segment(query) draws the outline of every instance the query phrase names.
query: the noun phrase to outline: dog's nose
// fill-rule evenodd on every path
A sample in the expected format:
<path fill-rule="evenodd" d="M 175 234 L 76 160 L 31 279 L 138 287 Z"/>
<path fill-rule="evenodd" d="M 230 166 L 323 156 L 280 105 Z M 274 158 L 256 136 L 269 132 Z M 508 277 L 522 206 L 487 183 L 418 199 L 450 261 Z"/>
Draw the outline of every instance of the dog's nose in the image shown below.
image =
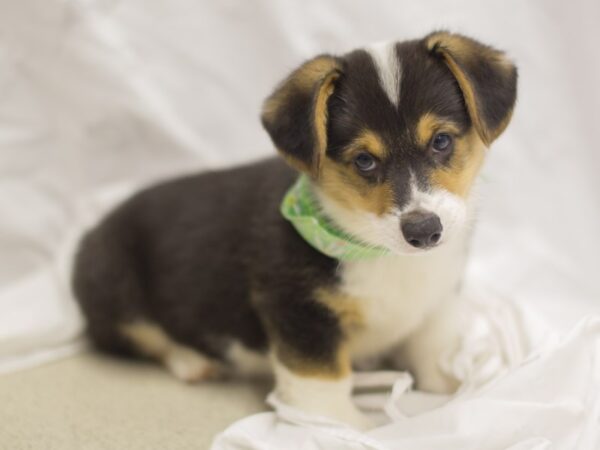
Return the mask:
<path fill-rule="evenodd" d="M 427 248 L 435 246 L 440 240 L 443 227 L 439 218 L 436 214 L 420 211 L 413 211 L 402 217 L 401 224 L 401 230 L 406 241 L 411 245 L 417 248 Z"/>

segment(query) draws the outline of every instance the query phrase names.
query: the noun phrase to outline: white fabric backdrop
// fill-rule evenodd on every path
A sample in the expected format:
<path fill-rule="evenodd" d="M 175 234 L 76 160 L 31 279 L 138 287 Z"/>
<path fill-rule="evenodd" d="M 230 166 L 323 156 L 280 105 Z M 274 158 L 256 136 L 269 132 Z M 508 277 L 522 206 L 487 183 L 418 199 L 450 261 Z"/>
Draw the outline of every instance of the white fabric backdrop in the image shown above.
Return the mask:
<path fill-rule="evenodd" d="M 597 1 L 391 1 L 304 1 L 92 0 L 1 0 L 0 7 L 0 371 L 10 370 L 75 350 L 81 322 L 65 289 L 69 243 L 99 212 L 136 186 L 167 175 L 249 160 L 273 152 L 257 118 L 261 102 L 277 81 L 304 59 L 320 52 L 343 52 L 372 41 L 414 38 L 441 27 L 462 32 L 507 50 L 520 67 L 519 101 L 511 127 L 492 149 L 483 173 L 482 212 L 474 243 L 470 277 L 485 282 L 519 302 L 529 303 L 558 326 L 565 327 L 586 313 L 600 311 L 600 289 L 597 276 L 600 265 L 600 153 L 597 126 L 600 101 L 598 56 L 600 5 Z"/>

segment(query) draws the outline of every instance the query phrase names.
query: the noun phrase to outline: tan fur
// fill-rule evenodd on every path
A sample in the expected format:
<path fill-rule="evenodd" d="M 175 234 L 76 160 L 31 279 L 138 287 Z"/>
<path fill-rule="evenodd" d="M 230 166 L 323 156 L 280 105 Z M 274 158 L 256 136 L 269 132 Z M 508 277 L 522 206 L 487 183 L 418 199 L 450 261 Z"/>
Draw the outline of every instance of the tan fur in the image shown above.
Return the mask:
<path fill-rule="evenodd" d="M 429 36 L 427 40 L 426 45 L 429 51 L 433 50 L 436 46 L 441 47 L 460 58 L 470 58 L 473 52 L 473 42 L 469 39 L 459 35 L 446 32 L 438 32 Z"/>
<path fill-rule="evenodd" d="M 160 326 L 143 320 L 139 320 L 128 324 L 123 324 L 120 328 L 121 334 L 129 340 L 136 348 L 142 354 L 160 361 L 178 378 L 187 382 L 195 382 L 203 380 L 219 378 L 223 370 L 218 364 L 191 348 L 176 342 L 168 336 Z"/>
<path fill-rule="evenodd" d="M 392 208 L 394 203 L 392 188 L 385 183 L 372 186 L 361 176 L 357 173 L 353 161 L 357 154 L 365 150 L 383 161 L 388 151 L 379 135 L 371 130 L 365 130 L 353 141 L 344 153 L 345 163 L 341 164 L 328 158 L 324 158 L 320 167 L 319 184 L 323 192 L 347 208 L 354 210 L 362 210 L 378 215 L 384 214 Z"/>
<path fill-rule="evenodd" d="M 352 297 L 338 290 L 321 288 L 315 292 L 315 298 L 333 312 L 337 317 L 344 332 L 349 332 L 357 329 L 363 326 L 364 322 L 364 318 L 360 304 L 360 300 Z"/>
<path fill-rule="evenodd" d="M 321 162 L 324 158 L 327 145 L 327 101 L 334 90 L 334 82 L 340 75 L 336 72 L 331 72 L 322 81 L 317 94 L 314 107 L 314 127 L 317 139 L 317 147 L 314 152 L 312 172 L 314 174 L 318 173 Z"/>
<path fill-rule="evenodd" d="M 350 151 L 352 156 L 356 156 L 356 153 L 366 150 L 381 160 L 383 160 L 387 154 L 387 149 L 380 136 L 372 130 L 366 129 L 354 140 L 350 147 L 351 147 Z"/>
<path fill-rule="evenodd" d="M 314 84 L 324 79 L 326 75 L 340 70 L 341 69 L 338 62 L 334 58 L 327 56 L 322 56 L 311 60 L 304 64 L 291 75 L 295 85 L 302 90 L 310 90 L 316 86 Z"/>
<path fill-rule="evenodd" d="M 438 32 L 429 36 L 426 43 L 428 50 L 431 51 L 436 47 L 440 50 L 449 52 L 456 58 L 465 62 L 469 62 L 476 58 L 483 58 L 488 59 L 507 74 L 513 69 L 512 62 L 501 52 L 464 36 L 457 34 L 453 34 L 446 32 Z"/>
<path fill-rule="evenodd" d="M 160 359 L 167 354 L 172 344 L 172 342 L 162 329 L 152 324 L 142 321 L 139 321 L 128 324 L 121 325 L 121 333 L 130 341 L 144 354 L 151 357 Z"/>
<path fill-rule="evenodd" d="M 481 165 L 483 161 L 486 147 L 475 130 L 472 130 L 464 136 L 455 140 L 454 152 L 450 161 L 450 167 L 444 167 L 434 170 L 430 177 L 432 185 L 441 187 L 459 196 L 465 198 L 468 194 Z"/>
<path fill-rule="evenodd" d="M 273 342 L 278 360 L 289 370 L 295 374 L 303 377 L 307 377 L 332 380 L 341 379 L 349 376 L 351 369 L 351 362 L 349 352 L 346 344 L 341 344 L 334 359 L 330 361 L 319 361 L 307 358 L 297 352 L 292 348 L 283 344 L 276 340 Z"/>
<path fill-rule="evenodd" d="M 297 159 L 293 157 L 287 153 L 282 149 L 277 147 L 276 149 L 278 153 L 282 156 L 288 165 L 301 172 L 311 174 L 313 170 L 312 165 L 307 165 L 304 161 Z"/>
<path fill-rule="evenodd" d="M 275 327 L 267 321 L 264 322 L 265 329 L 269 337 L 271 347 L 275 354 L 277 360 L 283 364 L 288 370 L 301 377 L 310 377 L 328 380 L 334 380 L 341 379 L 348 376 L 351 370 L 351 366 L 349 352 L 346 344 L 341 344 L 333 361 L 319 361 L 308 358 L 300 354 L 293 348 L 283 342 L 279 338 Z M 331 306 L 333 298 L 329 292 L 324 290 L 317 290 L 315 293 L 315 299 L 330 308 L 333 313 L 341 320 L 343 328 L 346 323 L 350 324 L 355 320 L 356 314 L 352 311 L 352 307 L 344 308 L 342 306 L 335 308 Z M 259 290 L 253 290 L 251 296 L 253 304 L 258 304 L 261 300 Z"/>
<path fill-rule="evenodd" d="M 436 132 L 446 132 L 451 134 L 455 134 L 459 131 L 456 125 L 452 122 L 443 119 L 431 113 L 425 113 L 419 120 L 416 127 L 416 138 L 419 145 L 424 146 L 428 143 Z"/>
<path fill-rule="evenodd" d="M 390 185 L 386 183 L 371 186 L 358 174 L 352 165 L 348 167 L 335 162 L 327 158 L 322 164 L 319 184 L 324 193 L 348 209 L 370 212 L 377 215 L 382 215 L 389 211 L 394 205 L 393 193 Z"/>
<path fill-rule="evenodd" d="M 464 97 L 466 106 L 474 126 L 483 141 L 484 142 L 489 144 L 493 139 L 491 133 L 484 124 L 479 114 L 476 95 L 470 81 L 452 55 L 444 52 L 444 57 L 449 68 L 455 77 L 460 87 Z"/>

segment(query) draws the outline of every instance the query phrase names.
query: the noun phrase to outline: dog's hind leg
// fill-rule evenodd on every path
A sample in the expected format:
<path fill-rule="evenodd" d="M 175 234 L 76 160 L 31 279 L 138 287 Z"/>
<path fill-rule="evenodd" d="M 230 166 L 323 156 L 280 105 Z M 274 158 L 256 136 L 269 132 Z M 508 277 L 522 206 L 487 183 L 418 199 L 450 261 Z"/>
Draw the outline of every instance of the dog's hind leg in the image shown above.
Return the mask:
<path fill-rule="evenodd" d="M 161 326 L 147 318 L 145 281 L 143 277 L 142 265 L 130 249 L 134 238 L 113 235 L 105 229 L 99 229 L 89 234 L 83 239 L 76 258 L 73 279 L 73 289 L 76 297 L 87 320 L 88 335 L 97 348 L 113 353 L 131 356 L 140 354 L 159 361 L 165 366 L 179 379 L 190 382 L 216 377 L 220 367 L 218 363 L 190 347 L 184 346 L 168 335 Z"/>
<path fill-rule="evenodd" d="M 205 356 L 191 348 L 178 343 L 168 336 L 159 325 L 143 320 L 139 320 L 120 326 L 120 332 L 139 352 L 160 362 L 174 375 L 179 379 L 186 382 L 195 382 L 219 377 L 221 373 L 221 368 L 219 363 Z"/>

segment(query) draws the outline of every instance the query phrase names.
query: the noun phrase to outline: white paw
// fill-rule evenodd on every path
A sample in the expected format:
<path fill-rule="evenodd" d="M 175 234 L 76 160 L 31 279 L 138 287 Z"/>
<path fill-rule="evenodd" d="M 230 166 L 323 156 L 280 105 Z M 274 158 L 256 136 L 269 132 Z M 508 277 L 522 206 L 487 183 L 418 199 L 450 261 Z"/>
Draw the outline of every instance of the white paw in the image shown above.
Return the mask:
<path fill-rule="evenodd" d="M 220 375 L 220 369 L 218 364 L 190 349 L 184 348 L 177 348 L 169 351 L 164 359 L 164 364 L 174 376 L 181 380 L 189 383 L 218 378 Z"/>
<path fill-rule="evenodd" d="M 426 373 L 422 373 L 417 376 L 417 389 L 427 392 L 439 394 L 454 394 L 460 386 L 460 382 L 456 379 L 442 372 L 442 371 L 438 369 L 436 370 L 432 370 Z"/>

